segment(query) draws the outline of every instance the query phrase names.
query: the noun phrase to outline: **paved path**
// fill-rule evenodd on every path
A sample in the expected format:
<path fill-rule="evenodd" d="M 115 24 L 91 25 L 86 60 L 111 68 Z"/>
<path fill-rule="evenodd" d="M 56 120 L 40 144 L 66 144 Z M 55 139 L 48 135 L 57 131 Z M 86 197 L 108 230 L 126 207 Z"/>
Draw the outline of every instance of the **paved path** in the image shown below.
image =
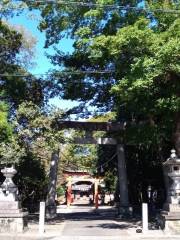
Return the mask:
<path fill-rule="evenodd" d="M 127 228 L 131 226 L 133 226 L 133 224 L 122 223 L 118 223 L 118 222 L 114 220 L 115 216 L 115 212 L 113 211 L 107 211 L 110 209 L 103 209 L 99 211 L 96 211 L 92 209 L 85 208 L 79 207 L 78 209 L 74 209 L 73 213 L 67 213 L 63 215 L 65 222 L 64 229 L 63 227 L 62 234 L 64 236 L 119 236 L 120 232 L 122 236 L 128 234 L 127 232 Z"/>
<path fill-rule="evenodd" d="M 68 208 L 62 206 L 58 208 L 58 218 L 54 221 L 47 221 L 45 227 L 46 231 L 41 237 L 38 233 L 38 226 L 37 221 L 33 222 L 33 220 L 29 225 L 29 230 L 25 233 L 16 235 L 0 234 L 0 240 L 65 240 L 142 240 L 140 239 L 149 240 L 175 240 L 180 239 L 180 236 L 164 235 L 163 231 L 149 231 L 145 234 L 141 233 L 136 233 L 136 229 L 141 226 L 141 222 L 136 220 L 126 221 L 121 221 L 116 218 L 116 209 L 109 207 L 101 207 L 96 212 L 93 207 L 83 205 L 81 201 L 78 206 L 72 206 Z"/>
<path fill-rule="evenodd" d="M 99 240 L 136 240 L 144 239 L 148 240 L 164 239 L 162 240 L 169 239 L 180 239 L 180 236 L 169 236 L 165 235 L 162 231 L 152 230 L 154 231 L 149 231 L 145 234 L 141 233 L 136 233 L 136 229 L 141 227 L 141 222 L 136 219 L 127 221 L 118 220 L 116 216 L 117 214 L 116 209 L 112 207 L 101 207 L 97 210 L 94 209 L 94 207 L 89 207 L 78 204 L 80 205 L 74 206 L 69 209 L 60 209 L 61 214 L 64 220 L 64 225 L 61 231 L 61 238 L 57 237 L 52 240 Z"/>

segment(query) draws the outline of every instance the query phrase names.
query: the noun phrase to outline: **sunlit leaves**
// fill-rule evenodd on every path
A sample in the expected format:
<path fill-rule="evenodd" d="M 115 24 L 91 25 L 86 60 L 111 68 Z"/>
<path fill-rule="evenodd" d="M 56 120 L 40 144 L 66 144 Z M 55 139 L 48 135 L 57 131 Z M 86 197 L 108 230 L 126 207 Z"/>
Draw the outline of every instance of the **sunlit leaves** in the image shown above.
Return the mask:
<path fill-rule="evenodd" d="M 31 102 L 23 102 L 19 107 L 16 114 L 15 123 L 17 131 L 17 133 L 24 143 L 26 145 L 32 148 L 36 145 L 41 145 L 41 144 L 46 148 L 52 151 L 52 149 L 58 149 L 60 143 L 64 142 L 64 140 L 63 133 L 53 128 L 53 122 L 57 118 L 61 118 L 63 113 L 52 109 L 47 113 L 40 108 L 40 107 L 36 105 Z"/>
<path fill-rule="evenodd" d="M 3 102 L 1 100 L 0 105 L 0 142 L 2 141 L 7 142 L 12 135 L 12 127 L 8 122 L 8 109 L 7 105 Z"/>
<path fill-rule="evenodd" d="M 16 138 L 14 137 L 8 142 L 1 142 L 0 145 L 0 165 L 13 165 L 17 163 L 26 155 L 25 153 L 25 149 L 21 146 L 18 143 Z"/>

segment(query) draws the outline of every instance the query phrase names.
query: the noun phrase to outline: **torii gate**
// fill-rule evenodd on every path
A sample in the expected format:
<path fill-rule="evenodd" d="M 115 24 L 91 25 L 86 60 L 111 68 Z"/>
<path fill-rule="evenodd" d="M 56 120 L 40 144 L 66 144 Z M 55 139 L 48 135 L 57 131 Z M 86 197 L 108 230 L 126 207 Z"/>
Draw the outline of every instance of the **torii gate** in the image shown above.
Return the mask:
<path fill-rule="evenodd" d="M 88 144 L 117 145 L 118 168 L 119 191 L 120 195 L 119 213 L 123 214 L 129 212 L 129 208 L 128 187 L 127 178 L 126 163 L 125 158 L 124 145 L 119 143 L 113 138 L 97 138 L 97 139 L 90 137 L 85 138 L 76 138 L 74 142 L 76 144 Z M 53 127 L 58 130 L 61 130 L 71 128 L 81 130 L 85 130 L 89 132 L 92 131 L 104 131 L 108 132 L 125 131 L 125 124 L 117 122 L 118 123 L 112 122 L 93 122 L 61 121 L 63 120 L 55 122 Z M 52 157 L 50 171 L 50 185 L 48 197 L 46 202 L 47 208 L 47 217 L 51 217 L 55 216 L 56 212 L 55 196 L 56 192 L 57 170 L 59 157 L 59 152 L 53 152 Z M 55 177 L 53 177 L 56 176 L 56 180 Z"/>
<path fill-rule="evenodd" d="M 98 199 L 98 195 L 99 195 L 98 191 L 98 187 L 100 182 L 99 179 L 90 177 L 88 178 L 80 178 L 70 177 L 70 176 L 66 179 L 68 180 L 67 185 L 67 207 L 69 207 L 71 205 L 72 201 L 72 186 L 74 183 L 81 182 L 91 182 L 94 186 L 94 198 L 93 196 L 95 208 L 98 209 L 98 204 L 99 206 Z"/>

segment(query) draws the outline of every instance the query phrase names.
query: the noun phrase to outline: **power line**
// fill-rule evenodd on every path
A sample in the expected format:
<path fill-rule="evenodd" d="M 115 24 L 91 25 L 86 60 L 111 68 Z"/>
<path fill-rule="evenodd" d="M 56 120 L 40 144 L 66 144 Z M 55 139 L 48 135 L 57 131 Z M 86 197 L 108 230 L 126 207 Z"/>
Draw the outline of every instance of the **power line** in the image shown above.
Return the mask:
<path fill-rule="evenodd" d="M 117 154 L 118 153 L 114 153 L 111 157 L 110 159 L 109 159 L 98 167 L 98 169 L 104 166 L 112 160 Z"/>
<path fill-rule="evenodd" d="M 99 164 L 101 165 L 96 168 L 96 169 L 100 169 L 105 166 L 108 164 L 106 163 L 109 163 L 112 159 L 116 157 L 117 153 L 116 151 L 111 157 L 111 158 L 107 160 L 107 161 L 102 164 Z M 65 159 L 69 158 L 70 157 L 66 156 L 66 153 L 65 155 L 62 151 L 61 153 L 62 155 Z M 100 154 L 101 155 L 97 157 L 100 158 L 104 153 L 104 152 Z"/>
<path fill-rule="evenodd" d="M 111 9 L 114 10 L 112 9 L 126 10 L 124 11 L 131 10 L 139 11 L 152 12 L 159 12 L 176 14 L 180 14 L 180 10 L 178 9 L 172 9 L 164 8 L 166 9 L 161 8 L 157 8 L 152 10 L 152 9 L 146 7 L 130 6 L 126 6 L 114 4 L 107 4 L 89 3 L 82 2 L 70 1 L 69 2 L 58 0 L 48 0 L 44 1 L 40 0 L 35 1 L 35 2 L 31 0 L 27 0 L 26 2 L 38 4 L 39 3 L 44 5 L 47 4 L 60 4 L 68 6 L 88 7 L 95 7 Z"/>
<path fill-rule="evenodd" d="M 114 73 L 116 72 L 112 70 L 108 71 L 103 71 L 104 70 L 100 71 L 67 71 L 52 73 L 40 73 L 34 74 L 30 73 L 22 74 L 14 73 L 16 74 L 0 74 L 0 77 L 26 77 L 33 76 L 31 77 L 36 76 L 50 76 L 54 75 L 56 76 L 71 75 L 88 74 L 107 74 Z"/>

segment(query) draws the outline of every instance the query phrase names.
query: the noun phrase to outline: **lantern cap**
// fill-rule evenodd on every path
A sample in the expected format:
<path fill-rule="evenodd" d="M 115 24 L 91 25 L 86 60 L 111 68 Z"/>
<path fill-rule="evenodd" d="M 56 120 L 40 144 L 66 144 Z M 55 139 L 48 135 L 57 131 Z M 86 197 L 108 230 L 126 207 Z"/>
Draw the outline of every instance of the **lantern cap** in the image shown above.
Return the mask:
<path fill-rule="evenodd" d="M 171 152 L 170 156 L 167 160 L 166 163 L 165 161 L 163 165 L 171 165 L 178 164 L 179 166 L 180 162 L 180 158 L 178 158 L 176 154 L 176 150 L 174 149 L 172 149 Z"/>
<path fill-rule="evenodd" d="M 177 150 L 173 149 L 172 148 L 170 158 L 173 159 L 177 159 L 176 151 Z"/>

